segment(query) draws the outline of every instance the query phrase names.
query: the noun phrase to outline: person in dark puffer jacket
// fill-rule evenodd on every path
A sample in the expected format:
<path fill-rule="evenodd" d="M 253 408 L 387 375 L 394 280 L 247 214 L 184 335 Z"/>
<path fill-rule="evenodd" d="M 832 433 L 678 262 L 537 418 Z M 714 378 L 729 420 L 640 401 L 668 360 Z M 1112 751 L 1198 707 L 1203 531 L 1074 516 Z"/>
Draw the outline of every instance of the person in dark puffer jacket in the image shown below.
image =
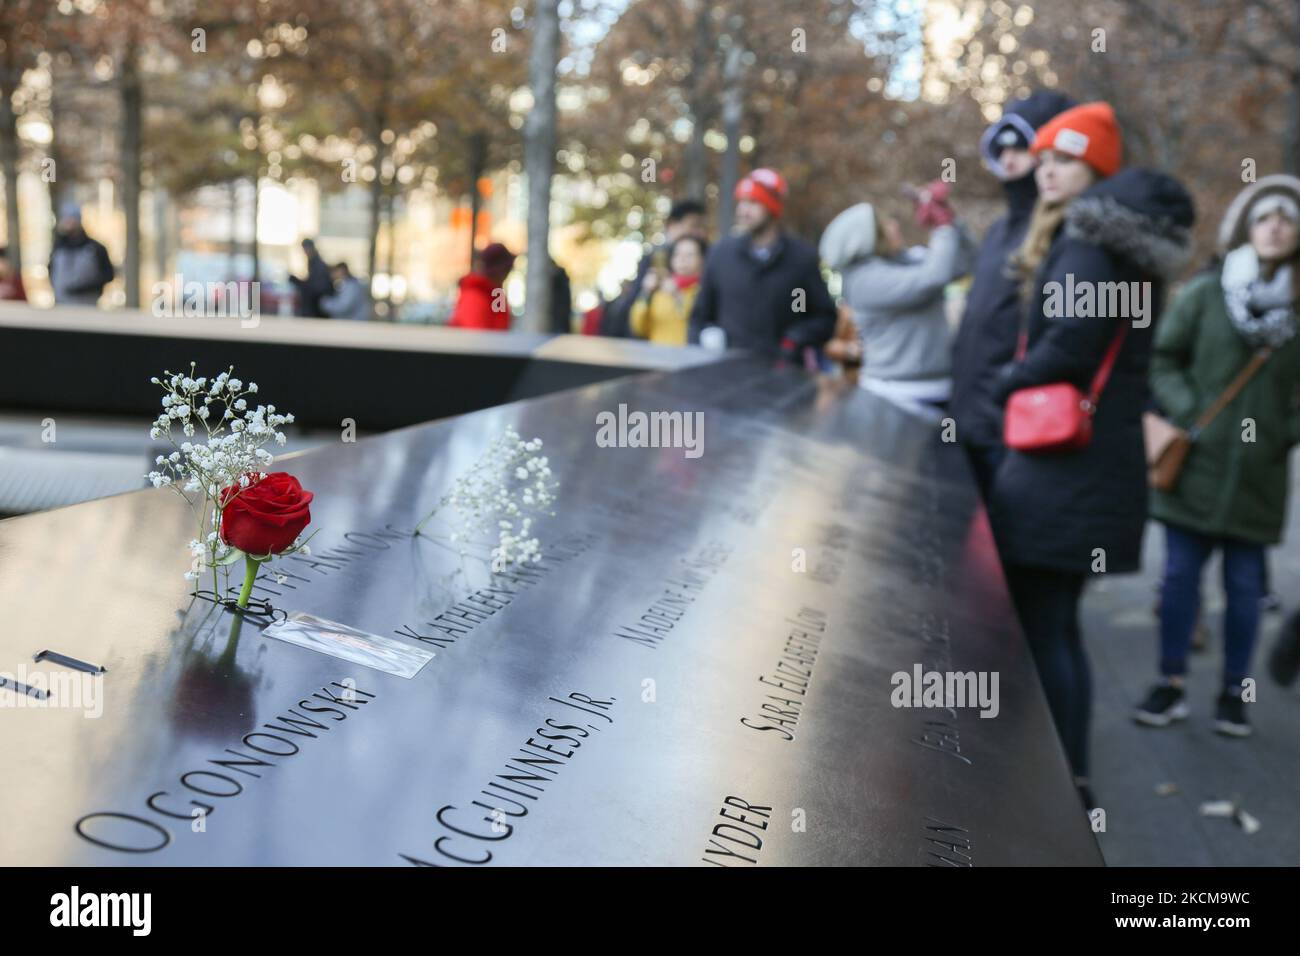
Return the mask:
<path fill-rule="evenodd" d="M 987 499 L 993 476 L 1004 453 L 1002 441 L 1002 409 L 992 393 L 997 372 L 1014 357 L 1020 322 L 1019 280 L 1007 269 L 1009 256 L 1022 244 L 1038 194 L 1033 168 L 1037 161 L 1030 149 L 1038 128 L 1075 103 L 1058 91 L 1042 90 L 1010 104 L 1000 119 L 987 128 L 980 142 L 980 153 L 987 168 L 1001 181 L 1008 212 L 991 226 L 979 249 L 962 318 L 953 344 L 952 391 L 950 414 L 956 424 L 956 435 L 969 457 L 982 498 Z"/>
<path fill-rule="evenodd" d="M 715 326 L 725 334 L 727 347 L 747 349 L 772 358 L 796 361 L 823 346 L 833 334 L 838 315 L 820 271 L 816 248 L 786 231 L 781 222 L 788 191 L 784 178 L 773 170 L 760 167 L 741 180 L 735 189 L 737 231 L 719 242 L 709 251 L 689 322 L 688 342 L 698 344 L 704 330 Z"/>
<path fill-rule="evenodd" d="M 1091 681 L 1079 623 L 1079 604 L 1088 573 L 1137 571 L 1147 502 L 1147 480 L 1141 416 L 1150 396 L 1147 382 L 1154 316 L 1158 315 L 1164 283 L 1187 263 L 1194 210 L 1188 191 L 1166 174 L 1136 169 L 1120 171 L 1121 137 L 1109 104 L 1090 103 L 1065 111 L 1039 130 L 1032 148 L 1040 156 L 1036 175 L 1040 196 L 1024 242 L 1011 261 L 1024 281 L 1027 352 L 998 373 L 994 393 L 1003 404 L 1018 389 L 1067 381 L 1085 392 L 1113 342 L 1121 342 L 1111 375 L 1098 401 L 1091 441 L 1080 450 L 1028 453 L 1009 449 L 995 476 L 989 500 L 989 512 L 1011 593 L 1083 801 L 1093 807 L 1087 779 Z M 1121 288 L 1128 294 L 1127 306 L 1107 293 Z M 1093 292 L 1093 307 L 1080 297 Z"/>

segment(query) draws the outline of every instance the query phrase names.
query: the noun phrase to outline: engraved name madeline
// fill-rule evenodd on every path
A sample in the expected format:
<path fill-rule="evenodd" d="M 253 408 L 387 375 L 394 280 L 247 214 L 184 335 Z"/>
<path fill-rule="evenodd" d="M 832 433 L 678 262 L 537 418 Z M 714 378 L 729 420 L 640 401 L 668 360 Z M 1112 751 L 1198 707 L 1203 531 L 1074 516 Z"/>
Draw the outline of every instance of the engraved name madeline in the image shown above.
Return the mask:
<path fill-rule="evenodd" d="M 635 622 L 617 627 L 614 632 L 614 636 L 654 649 L 667 637 L 708 583 L 729 557 L 732 548 L 717 542 L 711 542 L 693 555 L 678 559 L 679 569 L 665 581 L 664 589 Z"/>

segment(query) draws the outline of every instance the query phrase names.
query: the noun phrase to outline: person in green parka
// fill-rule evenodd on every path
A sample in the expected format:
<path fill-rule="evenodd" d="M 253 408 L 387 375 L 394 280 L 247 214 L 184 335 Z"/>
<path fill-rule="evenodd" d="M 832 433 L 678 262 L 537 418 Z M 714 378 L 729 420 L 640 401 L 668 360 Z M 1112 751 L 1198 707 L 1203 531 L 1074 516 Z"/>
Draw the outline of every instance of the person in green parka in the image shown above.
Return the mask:
<path fill-rule="evenodd" d="M 1267 349 L 1267 358 L 1243 389 L 1196 438 L 1173 490 L 1151 492 L 1150 514 L 1166 527 L 1166 560 L 1160 612 L 1160 672 L 1162 677 L 1133 716 L 1143 725 L 1164 727 L 1189 715 L 1183 688 L 1188 652 L 1199 609 L 1202 568 L 1214 551 L 1221 551 L 1225 597 L 1223 682 L 1216 706 L 1215 730 L 1236 737 L 1250 734 L 1242 694 L 1259 628 L 1261 602 L 1266 592 L 1265 547 L 1279 543 L 1287 512 L 1289 454 L 1300 439 L 1300 251 L 1300 179 L 1285 174 L 1265 177 L 1242 192 L 1229 207 L 1218 235 L 1223 267 L 1189 282 L 1158 324 L 1149 376 L 1155 399 L 1171 422 L 1186 429 L 1218 398 L 1258 351 Z"/>

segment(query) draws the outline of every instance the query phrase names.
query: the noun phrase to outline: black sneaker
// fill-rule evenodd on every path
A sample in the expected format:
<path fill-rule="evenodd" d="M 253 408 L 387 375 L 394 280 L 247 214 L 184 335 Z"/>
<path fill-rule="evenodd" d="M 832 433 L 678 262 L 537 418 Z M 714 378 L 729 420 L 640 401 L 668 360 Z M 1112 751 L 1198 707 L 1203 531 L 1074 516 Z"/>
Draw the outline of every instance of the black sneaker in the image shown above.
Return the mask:
<path fill-rule="evenodd" d="M 1219 733 L 1230 736 L 1241 737 L 1249 736 L 1253 731 L 1245 715 L 1245 704 L 1241 697 L 1239 690 L 1227 689 L 1220 695 L 1217 702 L 1214 729 Z"/>
<path fill-rule="evenodd" d="M 1134 720 L 1141 724 L 1154 727 L 1166 727 L 1174 721 L 1185 719 L 1189 713 L 1182 688 L 1163 682 L 1154 686 L 1146 699 L 1134 712 Z"/>

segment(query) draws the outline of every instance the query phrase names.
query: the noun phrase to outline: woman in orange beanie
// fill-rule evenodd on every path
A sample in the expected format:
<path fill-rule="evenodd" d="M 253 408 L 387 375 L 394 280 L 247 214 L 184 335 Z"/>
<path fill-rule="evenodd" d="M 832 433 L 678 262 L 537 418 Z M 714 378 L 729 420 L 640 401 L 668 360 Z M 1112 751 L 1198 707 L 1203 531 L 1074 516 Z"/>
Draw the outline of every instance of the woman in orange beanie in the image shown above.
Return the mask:
<path fill-rule="evenodd" d="M 1111 106 L 1091 102 L 1062 112 L 1039 129 L 1032 147 L 1040 161 L 1035 173 L 1040 195 L 1023 243 L 1008 263 L 1021 279 L 1023 320 L 1018 358 L 1002 369 L 994 391 L 1004 403 L 1017 390 L 1067 383 L 1096 398 L 1090 440 L 1074 448 L 1046 450 L 1013 441 L 993 480 L 988 507 L 1012 596 L 1081 794 L 1089 809 L 1094 805 L 1087 780 L 1091 682 L 1079 626 L 1079 602 L 1089 574 L 1137 571 L 1147 498 L 1141 414 L 1148 401 L 1147 375 L 1151 348 L 1151 322 L 1158 311 L 1163 282 L 1181 269 L 1190 251 L 1188 231 L 1194 217 L 1191 198 L 1179 183 L 1162 173 L 1121 168 L 1122 143 Z"/>

